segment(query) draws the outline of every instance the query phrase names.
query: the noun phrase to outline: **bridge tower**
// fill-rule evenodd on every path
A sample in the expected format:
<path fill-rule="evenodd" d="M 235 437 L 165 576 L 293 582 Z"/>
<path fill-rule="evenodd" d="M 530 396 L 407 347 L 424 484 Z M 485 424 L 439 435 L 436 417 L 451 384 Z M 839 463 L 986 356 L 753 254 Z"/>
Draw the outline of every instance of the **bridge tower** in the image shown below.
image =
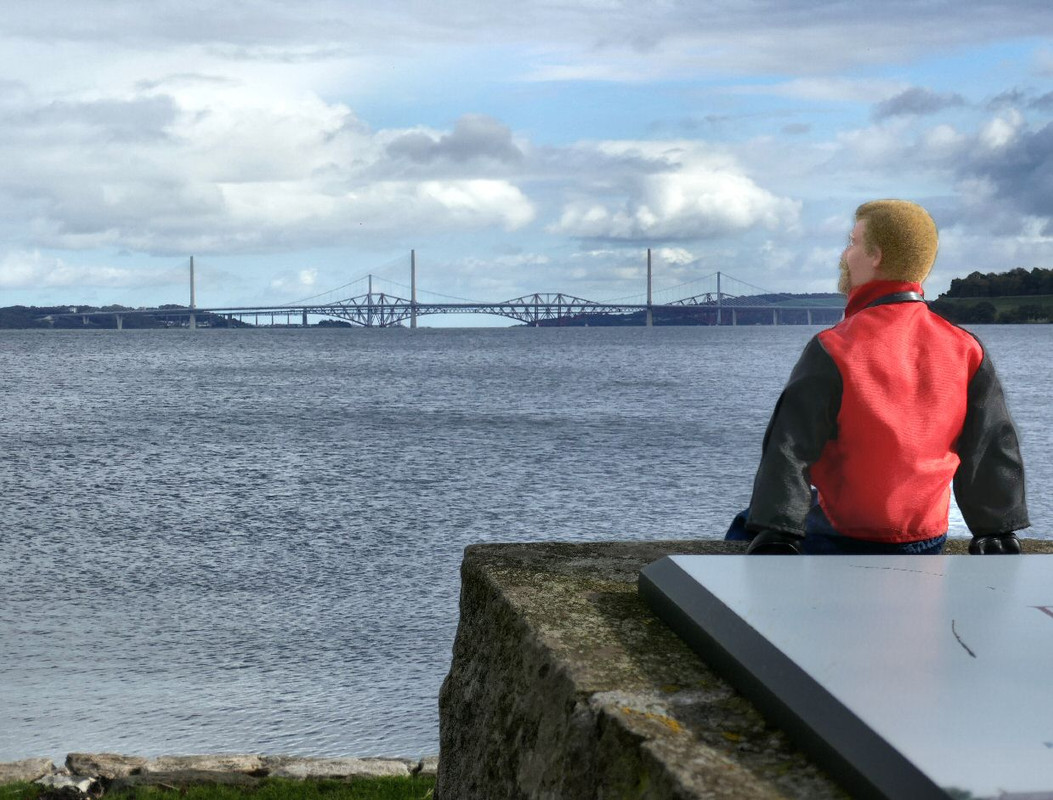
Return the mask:
<path fill-rule="evenodd" d="M 410 325 L 411 329 L 417 329 L 417 305 L 416 282 L 416 274 L 415 251 L 411 249 L 411 258 L 410 262 L 411 268 L 411 308 Z"/>
<path fill-rule="evenodd" d="M 196 307 L 195 288 L 194 256 L 190 256 L 190 265 L 189 269 L 190 283 L 190 310 L 188 326 L 192 330 L 196 329 L 196 316 L 195 311 Z"/>
<path fill-rule="evenodd" d="M 647 290 L 646 327 L 653 327 L 652 290 L 652 271 L 651 248 L 647 248 Z"/>
<path fill-rule="evenodd" d="M 719 270 L 716 274 L 717 298 L 717 311 L 716 322 L 718 326 L 722 324 L 722 302 L 721 279 L 721 273 Z"/>
<path fill-rule="evenodd" d="M 367 319 L 366 326 L 372 328 L 374 320 L 374 304 L 372 291 L 373 277 L 371 273 L 368 275 L 367 296 Z"/>

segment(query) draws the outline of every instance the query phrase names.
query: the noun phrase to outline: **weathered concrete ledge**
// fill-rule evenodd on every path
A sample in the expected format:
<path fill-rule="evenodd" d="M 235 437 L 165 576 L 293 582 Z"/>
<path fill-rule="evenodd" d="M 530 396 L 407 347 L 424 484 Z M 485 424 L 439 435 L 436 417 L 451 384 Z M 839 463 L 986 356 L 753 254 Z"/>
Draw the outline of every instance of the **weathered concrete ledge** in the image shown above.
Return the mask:
<path fill-rule="evenodd" d="M 635 798 L 692 800 L 730 798 L 794 798 L 818 800 L 848 796 L 820 769 L 794 747 L 782 732 L 767 725 L 753 706 L 714 673 L 643 604 L 636 591 L 639 569 L 666 554 L 739 554 L 744 545 L 717 541 L 671 541 L 663 542 L 562 544 L 492 544 L 467 547 L 462 567 L 461 615 L 450 672 L 440 694 L 440 759 L 436 800 Z M 1025 553 L 1053 553 L 1053 541 L 1027 540 Z M 945 552 L 965 554 L 966 541 L 954 540 Z"/>
<path fill-rule="evenodd" d="M 383 777 L 401 777 L 436 774 L 438 758 L 433 756 L 417 760 L 394 758 L 318 758 L 249 754 L 142 757 L 108 753 L 69 753 L 60 769 L 48 758 L 32 758 L 0 764 L 0 785 L 17 781 L 40 782 L 53 787 L 74 786 L 84 793 L 99 780 L 109 787 L 131 785 L 160 785 L 183 786 L 200 783 L 251 784 L 266 776 L 299 779 L 333 779 L 348 780 Z"/>

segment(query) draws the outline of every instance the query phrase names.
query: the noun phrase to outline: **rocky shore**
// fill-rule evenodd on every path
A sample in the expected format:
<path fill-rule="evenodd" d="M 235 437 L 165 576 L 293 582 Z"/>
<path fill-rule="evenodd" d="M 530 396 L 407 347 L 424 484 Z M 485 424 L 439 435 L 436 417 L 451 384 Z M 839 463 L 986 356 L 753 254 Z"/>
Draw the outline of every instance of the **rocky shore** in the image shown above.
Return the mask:
<path fill-rule="evenodd" d="M 71 787 L 87 795 L 125 786 L 148 785 L 179 787 L 201 783 L 250 785 L 266 777 L 351 780 L 358 778 L 403 777 L 437 774 L 438 756 L 431 756 L 417 760 L 397 758 L 311 758 L 276 755 L 178 755 L 149 758 L 109 753 L 69 753 L 60 768 L 49 758 L 30 758 L 12 762 L 0 762 L 0 785 L 19 781 L 37 782 L 56 789 Z"/>

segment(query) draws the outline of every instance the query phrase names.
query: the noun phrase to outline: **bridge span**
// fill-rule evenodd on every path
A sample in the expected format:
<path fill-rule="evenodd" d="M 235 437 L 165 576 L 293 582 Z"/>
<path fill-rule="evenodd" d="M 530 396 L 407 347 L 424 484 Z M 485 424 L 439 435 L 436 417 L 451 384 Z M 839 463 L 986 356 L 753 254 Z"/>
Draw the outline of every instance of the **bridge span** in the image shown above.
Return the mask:
<path fill-rule="evenodd" d="M 712 325 L 767 324 L 831 324 L 843 317 L 843 304 L 766 301 L 750 297 L 691 298 L 664 304 L 642 304 L 597 302 L 558 293 L 534 294 L 499 302 L 464 302 L 416 303 L 401 297 L 380 293 L 363 295 L 328 304 L 214 307 L 174 307 L 119 310 L 77 310 L 60 316 L 81 317 L 87 325 L 90 319 L 101 316 L 114 318 L 119 329 L 127 317 L 148 316 L 173 321 L 184 327 L 198 327 L 201 320 L 216 316 L 258 326 L 309 326 L 309 316 L 340 320 L 361 327 L 417 327 L 418 319 L 431 315 L 482 314 L 504 317 L 531 326 L 697 324 Z"/>
<path fill-rule="evenodd" d="M 248 306 L 198 307 L 195 302 L 193 257 L 190 261 L 191 305 L 133 309 L 70 309 L 69 313 L 49 317 L 81 317 L 86 325 L 99 316 L 112 318 L 120 329 L 128 317 L 149 316 L 192 329 L 220 318 L 226 322 L 259 325 L 308 326 L 310 317 L 321 317 L 363 327 L 417 327 L 419 318 L 434 315 L 479 314 L 499 316 L 532 326 L 623 325 L 648 325 L 831 324 L 843 317 L 844 299 L 836 295 L 805 296 L 770 293 L 717 271 L 689 285 L 704 290 L 672 301 L 655 302 L 652 290 L 650 249 L 647 261 L 647 300 L 631 302 L 590 300 L 564 293 L 536 293 L 496 302 L 445 299 L 434 302 L 417 301 L 415 253 L 411 253 L 411 275 L 410 298 L 373 290 L 373 275 L 368 276 L 367 292 L 336 300 L 320 302 L 318 297 L 292 304 Z M 730 281 L 737 292 L 724 291 Z"/>

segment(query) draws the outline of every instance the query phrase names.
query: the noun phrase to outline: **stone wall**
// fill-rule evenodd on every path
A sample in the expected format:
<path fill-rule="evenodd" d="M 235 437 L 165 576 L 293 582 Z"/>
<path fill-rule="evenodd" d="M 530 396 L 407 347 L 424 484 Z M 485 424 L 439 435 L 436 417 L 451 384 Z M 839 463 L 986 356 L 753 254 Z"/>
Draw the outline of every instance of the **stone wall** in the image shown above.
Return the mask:
<path fill-rule="evenodd" d="M 254 754 L 174 755 L 151 758 L 109 753 L 69 753 L 60 768 L 48 758 L 32 758 L 0 764 L 0 785 L 19 781 L 40 782 L 53 787 L 73 786 L 85 792 L 99 781 L 109 787 L 139 785 L 185 786 L 193 784 L 212 783 L 249 785 L 265 777 L 353 780 L 357 778 L 404 777 L 415 775 L 436 775 L 438 757 L 429 757 L 419 760 L 379 758 L 312 758 Z"/>
<path fill-rule="evenodd" d="M 838 786 L 709 668 L 644 605 L 636 590 L 640 568 L 666 554 L 723 554 L 744 552 L 741 543 L 691 541 L 635 543 L 479 545 L 467 548 L 462 566 L 461 617 L 450 671 L 440 694 L 440 758 L 436 800 L 658 798 L 796 798 L 814 800 L 846 797 Z M 1026 541 L 1026 551 L 1053 553 L 1053 541 Z M 947 553 L 963 554 L 966 542 L 949 542 Z"/>

